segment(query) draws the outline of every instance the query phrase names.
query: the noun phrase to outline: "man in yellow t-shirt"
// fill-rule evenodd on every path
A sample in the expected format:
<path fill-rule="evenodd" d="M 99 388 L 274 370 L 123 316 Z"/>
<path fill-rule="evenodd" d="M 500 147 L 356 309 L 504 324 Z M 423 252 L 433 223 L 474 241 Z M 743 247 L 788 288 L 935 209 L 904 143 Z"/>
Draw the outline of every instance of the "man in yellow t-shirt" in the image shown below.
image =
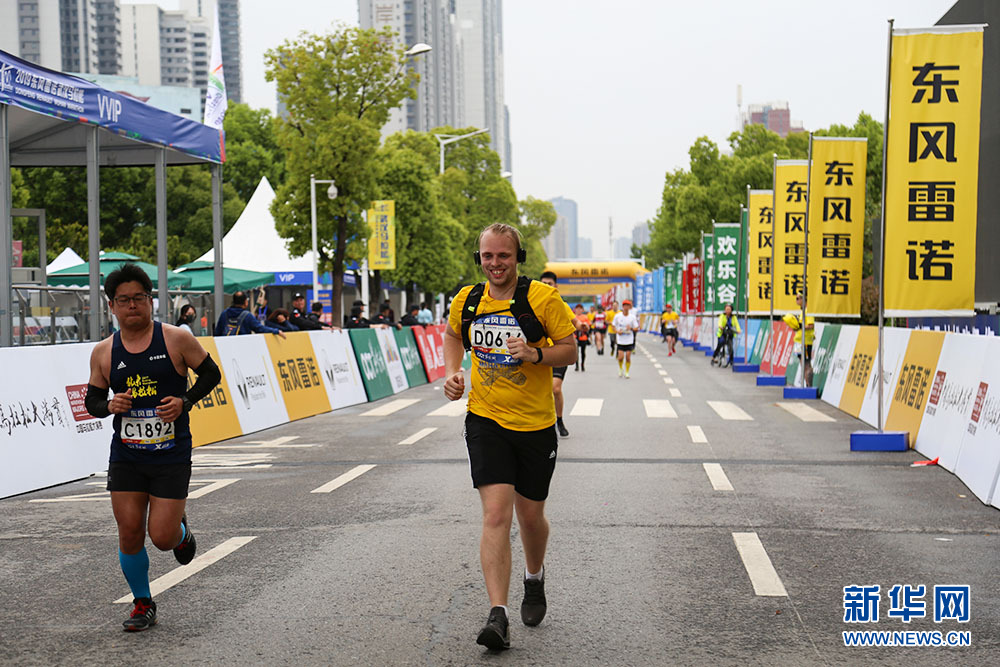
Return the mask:
<path fill-rule="evenodd" d="M 483 515 L 480 556 L 491 609 L 476 642 L 494 651 L 509 648 L 509 624 L 507 606 L 511 573 L 510 529 L 515 509 L 525 555 L 524 598 L 520 609 L 523 623 L 537 626 L 545 616 L 544 559 L 550 528 L 543 511 L 557 454 L 556 418 L 552 389 L 552 368 L 576 362 L 575 328 L 557 291 L 537 281 L 531 282 L 526 296 L 537 323 L 522 312 L 516 318 L 511 308 L 523 310 L 523 304 L 512 304 L 518 284 L 517 264 L 525 259 L 518 230 L 498 222 L 482 231 L 475 256 L 488 278 L 478 306 L 465 305 L 473 286 L 464 287 L 454 298 L 444 341 L 445 371 L 444 394 L 450 400 L 461 400 L 466 388 L 461 365 L 463 354 L 463 314 L 467 319 L 472 362 L 465 434 L 473 483 L 480 493 Z"/>
<path fill-rule="evenodd" d="M 803 343 L 803 327 L 801 321 L 801 316 L 804 300 L 803 294 L 796 295 L 797 312 L 786 314 L 782 319 L 795 333 L 793 341 L 795 345 L 796 353 L 800 359 L 800 367 L 804 376 L 806 386 L 812 386 L 813 371 L 811 364 L 812 349 L 815 335 L 815 319 L 807 314 L 805 320 L 805 339 Z"/>
<path fill-rule="evenodd" d="M 619 306 L 617 301 L 613 301 L 611 308 L 606 311 L 607 331 L 609 338 L 611 355 L 615 356 L 616 351 L 617 337 L 616 330 L 613 324 L 614 318 L 618 310 Z"/>
<path fill-rule="evenodd" d="M 674 355 L 676 342 L 679 335 L 677 327 L 679 320 L 678 314 L 672 310 L 672 304 L 666 304 L 661 319 L 661 326 L 664 337 L 664 341 L 669 345 L 668 357 Z"/>

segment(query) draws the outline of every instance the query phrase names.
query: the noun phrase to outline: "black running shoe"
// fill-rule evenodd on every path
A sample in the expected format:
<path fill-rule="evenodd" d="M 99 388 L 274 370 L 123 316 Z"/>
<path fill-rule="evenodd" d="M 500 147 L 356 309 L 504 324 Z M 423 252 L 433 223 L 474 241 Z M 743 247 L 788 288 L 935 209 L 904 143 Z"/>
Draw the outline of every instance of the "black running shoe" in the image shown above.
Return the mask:
<path fill-rule="evenodd" d="M 557 429 L 560 437 L 566 438 L 569 437 L 569 433 L 564 424 L 562 419 L 557 419 Z"/>
<path fill-rule="evenodd" d="M 181 521 L 185 528 L 185 539 L 177 546 L 173 550 L 176 559 L 180 564 L 185 565 L 191 562 L 195 555 L 196 551 L 196 541 L 192 531 L 188 525 L 185 513 Z"/>
<path fill-rule="evenodd" d="M 136 632 L 146 630 L 156 624 L 156 604 L 149 598 L 137 598 L 133 600 L 134 608 L 131 613 L 129 618 L 123 622 L 124 631 L 129 632 Z"/>
<path fill-rule="evenodd" d="M 498 651 L 510 648 L 509 635 L 509 623 L 503 607 L 492 607 L 486 624 L 480 632 L 477 639 L 477 644 L 485 646 L 489 649 L 494 651 Z"/>
<path fill-rule="evenodd" d="M 544 570 L 543 572 L 542 579 L 538 580 L 525 578 L 524 583 L 525 594 L 521 607 L 521 617 L 525 625 L 530 626 L 536 626 L 541 623 L 546 613 L 547 608 L 544 590 Z"/>

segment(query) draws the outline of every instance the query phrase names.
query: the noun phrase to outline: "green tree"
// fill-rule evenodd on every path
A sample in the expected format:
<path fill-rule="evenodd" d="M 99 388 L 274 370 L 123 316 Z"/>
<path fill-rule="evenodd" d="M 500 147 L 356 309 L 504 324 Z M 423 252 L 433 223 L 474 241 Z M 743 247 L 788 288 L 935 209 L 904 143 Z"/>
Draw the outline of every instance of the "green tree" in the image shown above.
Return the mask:
<path fill-rule="evenodd" d="M 226 160 L 223 170 L 224 182 L 232 185 L 236 193 L 242 201 L 248 202 L 259 183 L 262 176 L 267 177 L 273 188 L 278 188 L 284 180 L 285 162 L 283 153 L 277 141 L 277 122 L 266 109 L 252 109 L 247 104 L 229 104 L 224 121 Z"/>
<path fill-rule="evenodd" d="M 522 234 L 524 245 L 527 255 L 527 260 L 521 268 L 521 273 L 537 279 L 544 270 L 547 261 L 547 257 L 541 242 L 549 233 L 557 218 L 557 214 L 551 202 L 529 196 L 519 202 L 520 217 L 521 222 L 518 226 Z"/>
<path fill-rule="evenodd" d="M 406 97 L 413 97 L 417 75 L 404 67 L 404 48 L 392 46 L 392 33 L 341 26 L 326 34 L 301 33 L 297 40 L 289 40 L 265 53 L 266 79 L 274 82 L 289 114 L 286 120 L 278 121 L 278 144 L 285 155 L 286 181 L 277 188 L 272 210 L 279 234 L 288 240 L 288 251 L 299 256 L 311 247 L 309 174 L 335 180 L 339 193 L 337 200 L 317 197 L 318 258 L 321 269 L 330 268 L 333 278 L 333 311 L 340 311 L 344 264 L 350 259 L 361 259 L 367 231 L 360 215 L 378 195 L 376 156 L 380 142 L 379 129 Z"/>

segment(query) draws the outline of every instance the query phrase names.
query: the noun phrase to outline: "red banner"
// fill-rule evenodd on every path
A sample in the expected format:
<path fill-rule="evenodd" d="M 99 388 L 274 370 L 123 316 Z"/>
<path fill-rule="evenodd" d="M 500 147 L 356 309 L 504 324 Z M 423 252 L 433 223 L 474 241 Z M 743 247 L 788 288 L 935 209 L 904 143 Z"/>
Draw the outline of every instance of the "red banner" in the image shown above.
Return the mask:
<path fill-rule="evenodd" d="M 793 350 L 795 333 L 784 321 L 776 321 L 769 339 L 761 358 L 760 372 L 773 375 L 784 375 Z M 772 345 L 774 345 L 774 369 L 773 374 L 771 371 Z"/>
<path fill-rule="evenodd" d="M 691 262 L 685 267 L 683 277 L 683 292 L 682 313 L 695 313 L 702 312 L 701 267 L 701 263 L 698 259 Z"/>
<path fill-rule="evenodd" d="M 13 240 L 13 267 L 22 267 L 23 263 L 23 242 L 20 240 Z"/>
<path fill-rule="evenodd" d="M 427 377 L 430 383 L 444 377 L 444 359 L 443 348 L 444 324 L 424 327 L 420 326 L 412 327 Z"/>

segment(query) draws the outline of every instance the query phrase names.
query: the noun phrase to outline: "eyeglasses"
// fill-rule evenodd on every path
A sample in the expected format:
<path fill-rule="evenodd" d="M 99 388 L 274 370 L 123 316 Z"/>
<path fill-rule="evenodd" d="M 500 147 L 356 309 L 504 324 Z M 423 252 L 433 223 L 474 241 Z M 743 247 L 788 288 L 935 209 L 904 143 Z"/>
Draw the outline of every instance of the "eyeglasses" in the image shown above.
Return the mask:
<path fill-rule="evenodd" d="M 114 299 L 114 303 L 120 307 L 126 307 L 131 303 L 137 306 L 139 306 L 151 299 L 151 295 L 145 293 L 130 297 L 126 296 L 116 296 Z"/>

